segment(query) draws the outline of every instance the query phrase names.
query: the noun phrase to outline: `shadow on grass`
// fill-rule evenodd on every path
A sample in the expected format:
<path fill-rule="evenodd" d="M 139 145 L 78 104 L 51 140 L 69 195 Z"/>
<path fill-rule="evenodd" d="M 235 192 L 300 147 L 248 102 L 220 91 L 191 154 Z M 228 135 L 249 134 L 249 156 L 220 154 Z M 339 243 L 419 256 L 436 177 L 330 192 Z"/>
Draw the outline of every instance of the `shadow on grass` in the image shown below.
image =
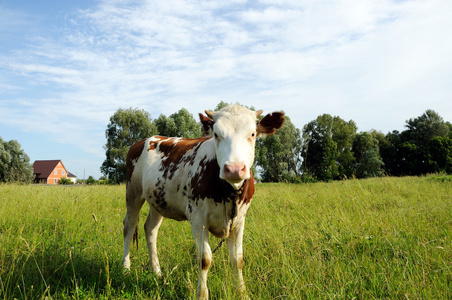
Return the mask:
<path fill-rule="evenodd" d="M 168 281 L 159 278 L 153 273 L 149 271 L 147 265 L 139 266 L 126 273 L 121 264 L 120 257 L 112 257 L 111 252 L 97 244 L 88 246 L 82 239 L 77 245 L 66 243 L 55 243 L 30 245 L 22 238 L 18 238 L 15 249 L 5 249 L 1 252 L 0 289 L 0 299 L 36 299 L 48 297 L 61 299 L 116 298 L 131 298 L 135 299 L 146 298 L 162 298 L 183 299 L 191 293 L 184 284 L 177 280 Z"/>

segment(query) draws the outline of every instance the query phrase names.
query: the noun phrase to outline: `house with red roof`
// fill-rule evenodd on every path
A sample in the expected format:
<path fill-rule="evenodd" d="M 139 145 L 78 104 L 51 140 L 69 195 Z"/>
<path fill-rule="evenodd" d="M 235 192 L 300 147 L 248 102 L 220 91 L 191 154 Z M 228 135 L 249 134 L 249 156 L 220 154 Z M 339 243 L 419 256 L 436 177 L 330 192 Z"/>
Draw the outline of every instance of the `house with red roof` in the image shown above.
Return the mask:
<path fill-rule="evenodd" d="M 64 166 L 61 160 L 38 160 L 33 163 L 33 172 L 35 176 L 34 182 L 41 184 L 58 184 L 58 181 L 62 178 L 67 178 L 69 173 Z"/>
<path fill-rule="evenodd" d="M 67 178 L 71 180 L 74 184 L 77 182 L 77 176 L 71 173 L 72 172 L 67 172 Z"/>

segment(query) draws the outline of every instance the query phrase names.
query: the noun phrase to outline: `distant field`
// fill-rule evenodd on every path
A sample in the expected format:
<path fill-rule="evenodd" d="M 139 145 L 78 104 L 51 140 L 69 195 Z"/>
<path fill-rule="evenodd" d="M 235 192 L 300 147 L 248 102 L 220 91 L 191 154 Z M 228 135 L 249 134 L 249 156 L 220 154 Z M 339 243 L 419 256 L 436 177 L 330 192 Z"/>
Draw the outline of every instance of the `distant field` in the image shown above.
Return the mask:
<path fill-rule="evenodd" d="M 259 184 L 246 220 L 244 243 L 245 258 L 244 275 L 250 299 L 452 299 L 452 181 L 439 177 L 402 177 L 309 184 Z M 149 271 L 147 249 L 142 226 L 148 211 L 147 204 L 142 212 L 139 235 L 139 250 L 132 250 L 132 266 L 130 274 L 124 274 L 121 267 L 122 249 L 122 222 L 125 212 L 124 198 L 125 186 L 84 186 L 80 187 L 17 185 L 0 185 L 0 299 L 87 299 L 92 298 L 107 299 L 187 299 L 194 298 L 198 278 L 194 244 L 188 223 L 165 220 L 160 230 L 158 250 L 165 279 L 158 279 Z M 208 278 L 211 299 L 235 299 L 239 296 L 234 292 L 233 277 L 227 254 L 227 247 L 223 246 L 213 257 L 213 263 Z M 219 240 L 211 238 L 211 248 L 215 247 Z"/>

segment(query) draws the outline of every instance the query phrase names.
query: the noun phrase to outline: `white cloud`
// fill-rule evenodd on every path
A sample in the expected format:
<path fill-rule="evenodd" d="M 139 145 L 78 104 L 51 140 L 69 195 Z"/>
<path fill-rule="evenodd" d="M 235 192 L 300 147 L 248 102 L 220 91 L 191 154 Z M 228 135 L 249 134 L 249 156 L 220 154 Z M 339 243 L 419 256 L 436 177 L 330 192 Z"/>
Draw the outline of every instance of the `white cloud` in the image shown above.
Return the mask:
<path fill-rule="evenodd" d="M 262 10 L 256 9 L 245 11 L 241 14 L 244 21 L 254 24 L 261 24 L 262 22 L 275 24 L 290 23 L 297 20 L 300 20 L 302 16 L 302 11 L 294 9 L 283 9 L 269 6 Z"/>

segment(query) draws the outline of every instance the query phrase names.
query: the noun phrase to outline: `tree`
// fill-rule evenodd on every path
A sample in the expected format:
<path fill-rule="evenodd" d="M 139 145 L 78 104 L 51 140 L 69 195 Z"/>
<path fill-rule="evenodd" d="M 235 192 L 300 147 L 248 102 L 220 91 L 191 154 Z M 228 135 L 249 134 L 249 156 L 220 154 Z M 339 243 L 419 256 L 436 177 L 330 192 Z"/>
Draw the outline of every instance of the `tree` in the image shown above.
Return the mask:
<path fill-rule="evenodd" d="M 355 122 L 351 120 L 347 122 L 337 116 L 333 118 L 333 133 L 332 137 L 333 141 L 337 143 L 337 153 L 338 151 L 337 159 L 339 176 L 342 177 L 345 175 L 346 177 L 350 177 L 354 174 L 354 169 L 355 159 L 352 150 L 353 143 L 355 135 L 357 131 L 357 126 Z"/>
<path fill-rule="evenodd" d="M 1 137 L 0 138 L 0 182 L 6 182 L 6 177 L 8 173 L 9 169 L 9 165 L 11 160 L 11 156 L 9 152 L 5 147 L 6 141 L 5 143 Z"/>
<path fill-rule="evenodd" d="M 377 139 L 373 137 L 371 133 L 365 132 L 356 134 L 354 139 L 352 151 L 356 160 L 355 169 L 355 174 L 357 178 L 361 178 L 376 177 L 381 176 L 383 172 L 382 167 L 384 164 L 380 156 L 379 151 L 379 143 Z"/>
<path fill-rule="evenodd" d="M 446 122 L 447 125 L 449 129 L 449 134 L 448 136 L 451 140 L 452 138 L 452 123 L 448 122 Z"/>
<path fill-rule="evenodd" d="M 400 134 L 397 130 L 393 130 L 395 131 L 390 132 L 385 135 L 381 133 L 373 134 L 376 139 L 378 140 L 379 144 L 379 152 L 384 164 L 384 172 L 389 175 L 396 176 L 401 175 L 401 167 L 400 162 L 397 158 L 397 146 L 400 142 L 401 139 Z"/>
<path fill-rule="evenodd" d="M 435 137 L 445 137 L 449 135 L 449 127 L 448 125 L 439 114 L 432 110 L 427 110 L 424 114 L 416 118 L 407 120 L 406 122 L 407 132 L 408 141 L 414 144 L 419 147 L 426 147 L 431 139 Z"/>
<path fill-rule="evenodd" d="M 324 153 L 323 158 L 324 161 L 320 163 L 320 174 L 317 174 L 317 177 L 322 180 L 327 181 L 339 178 L 340 174 L 338 168 L 338 157 L 337 144 L 331 136 L 326 136 L 322 144 Z"/>
<path fill-rule="evenodd" d="M 445 172 L 449 174 L 452 173 L 452 139 L 448 137 L 434 137 L 429 141 L 428 150 L 429 158 L 430 172 Z"/>
<path fill-rule="evenodd" d="M 450 130 L 449 124 L 445 122 L 439 114 L 432 110 L 427 110 L 424 114 L 416 118 L 407 120 L 406 123 L 407 130 L 402 133 L 402 139 L 399 152 L 400 152 L 406 156 L 402 158 L 402 164 L 405 169 L 403 174 L 415 175 L 419 175 L 434 171 L 439 167 L 431 158 L 430 151 L 434 151 L 436 158 L 439 158 L 436 151 L 438 146 L 444 150 L 448 147 L 444 148 L 437 143 L 430 144 L 431 140 L 438 137 L 448 137 Z M 441 141 L 437 139 L 436 142 Z"/>
<path fill-rule="evenodd" d="M 94 176 L 89 176 L 87 180 L 84 182 L 88 185 L 92 185 L 97 183 L 97 181 L 92 177 Z"/>
<path fill-rule="evenodd" d="M 150 114 L 146 111 L 135 108 L 123 109 L 120 108 L 112 115 L 105 134 L 107 139 L 107 144 L 103 147 L 106 151 L 106 158 L 101 167 L 101 172 L 112 181 L 118 183 L 125 182 L 126 170 L 126 158 L 129 148 L 138 141 L 151 136 L 157 134 L 157 129 L 155 124 L 152 120 Z"/>
<path fill-rule="evenodd" d="M 406 141 L 396 146 L 396 159 L 398 160 L 400 168 L 400 175 L 419 175 L 424 174 L 428 171 L 425 168 L 425 163 L 423 159 L 423 153 L 422 148 L 418 147 L 415 143 L 410 142 Z"/>
<path fill-rule="evenodd" d="M 445 138 L 451 134 L 451 123 L 445 122 L 434 110 L 427 110 L 424 114 L 416 118 L 412 118 L 406 121 L 407 130 L 400 133 L 397 130 L 387 134 L 385 139 L 379 139 L 380 143 L 380 151 L 385 167 L 385 172 L 393 176 L 414 175 L 419 175 L 434 172 L 438 169 L 443 169 L 436 164 L 436 159 L 444 161 L 444 158 L 439 158 L 437 149 L 444 147 L 440 145 L 431 145 L 430 141 L 438 137 Z M 432 157 L 431 151 L 435 152 Z"/>
<path fill-rule="evenodd" d="M 33 168 L 31 164 L 28 156 L 21 147 L 20 143 L 16 140 L 12 140 L 8 142 L 4 141 L 0 136 L 0 182 L 13 182 L 28 183 L 32 181 L 34 177 L 33 174 Z"/>
<path fill-rule="evenodd" d="M 272 135 L 266 137 L 262 139 L 258 139 L 256 143 L 256 154 L 255 156 L 257 165 L 262 168 L 262 181 L 267 182 L 295 182 L 299 181 L 302 160 L 301 155 L 301 147 L 302 143 L 301 138 L 301 131 L 293 125 L 288 116 L 286 114 L 284 125 Z"/>
<path fill-rule="evenodd" d="M 302 155 L 305 159 L 304 170 L 306 176 L 311 176 L 317 179 L 325 181 L 353 176 L 355 159 L 353 155 L 352 148 L 354 138 L 357 128 L 356 124 L 351 120 L 347 122 L 336 116 L 334 117 L 328 114 L 324 114 L 304 126 L 303 131 L 303 138 L 305 142 L 302 151 Z"/>
<path fill-rule="evenodd" d="M 202 134 L 201 127 L 198 122 L 194 119 L 193 115 L 188 112 L 184 107 L 177 112 L 167 117 L 162 114 L 155 122 L 159 134 L 165 136 L 177 137 L 194 138 L 200 137 Z"/>

